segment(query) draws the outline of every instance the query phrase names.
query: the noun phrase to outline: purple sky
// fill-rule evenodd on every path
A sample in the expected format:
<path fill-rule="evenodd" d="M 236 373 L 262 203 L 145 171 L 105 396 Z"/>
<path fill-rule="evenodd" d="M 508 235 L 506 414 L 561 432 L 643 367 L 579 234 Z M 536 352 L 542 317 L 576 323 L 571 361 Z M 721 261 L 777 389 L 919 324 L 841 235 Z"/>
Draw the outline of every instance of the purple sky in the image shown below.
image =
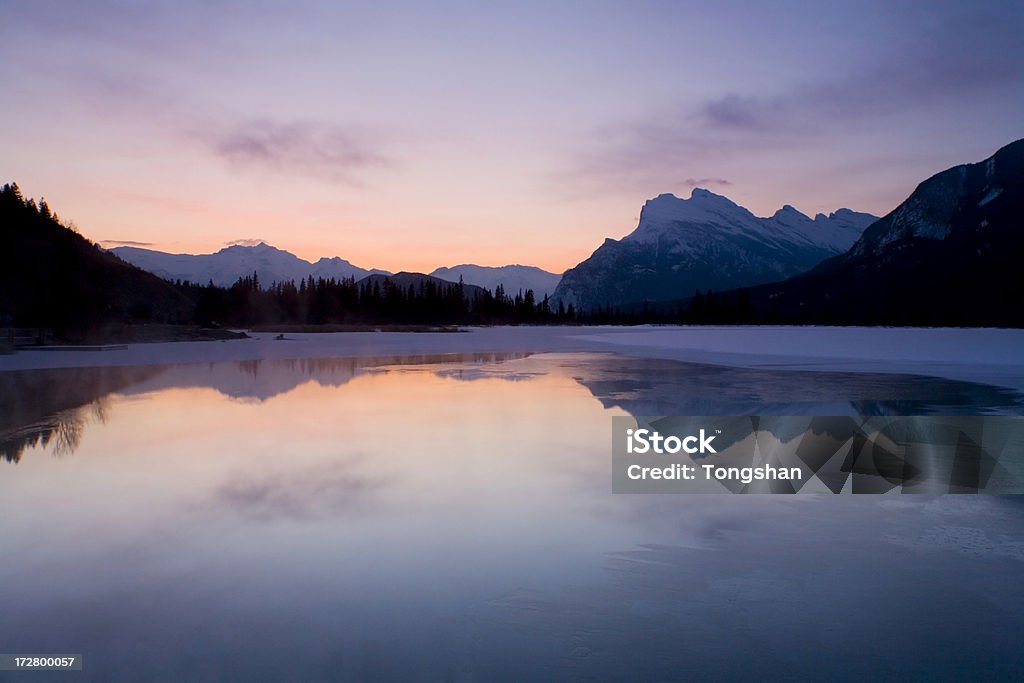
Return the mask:
<path fill-rule="evenodd" d="M 642 201 L 665 191 L 687 196 L 695 183 L 728 196 L 762 216 L 789 202 L 809 215 L 843 206 L 882 214 L 892 209 L 926 176 L 958 163 L 980 160 L 1024 133 L 1024 2 L 520 2 L 510 3 L 190 3 L 0 2 L 0 107 L 0 181 L 15 180 L 96 240 L 131 240 L 169 251 L 208 252 L 240 239 L 262 239 L 308 258 L 339 255 L 365 267 L 420 270 L 466 262 L 496 265 L 518 261 L 560 271 L 588 256 L 606 236 L 620 237 L 633 229 Z"/>

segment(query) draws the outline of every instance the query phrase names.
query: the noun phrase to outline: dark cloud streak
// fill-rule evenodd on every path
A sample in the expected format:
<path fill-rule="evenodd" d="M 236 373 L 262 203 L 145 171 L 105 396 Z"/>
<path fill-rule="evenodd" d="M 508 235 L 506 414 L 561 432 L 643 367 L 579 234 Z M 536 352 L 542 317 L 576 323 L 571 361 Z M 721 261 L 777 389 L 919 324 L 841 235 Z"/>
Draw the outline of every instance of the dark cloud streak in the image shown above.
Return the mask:
<path fill-rule="evenodd" d="M 338 125 L 307 122 L 279 122 L 265 120 L 214 128 L 194 135 L 211 153 L 235 168 L 244 169 L 262 169 L 324 179 L 351 185 L 361 185 L 361 174 L 369 170 L 391 166 L 393 162 L 372 139 L 369 133 Z"/>
<path fill-rule="evenodd" d="M 145 248 L 154 246 L 154 243 L 150 242 L 126 240 L 102 240 L 100 243 L 105 246 L 109 245 L 112 246 L 124 246 Z"/>
<path fill-rule="evenodd" d="M 717 162 L 764 153 L 792 155 L 796 150 L 829 144 L 851 134 L 873 135 L 889 129 L 896 117 L 916 117 L 927 123 L 977 102 L 1014 99 L 1024 105 L 1024 71 L 1018 67 L 1024 51 L 1014 24 L 1024 27 L 1024 12 L 1004 5 L 956 6 L 939 13 L 931 7 L 910 5 L 895 13 L 892 20 L 904 29 L 899 42 L 864 51 L 863 59 L 815 79 L 809 78 L 772 92 L 728 92 L 716 97 L 643 114 L 633 121 L 596 131 L 572 174 L 584 185 L 592 188 L 663 185 L 680 171 L 693 166 L 714 166 Z"/>
<path fill-rule="evenodd" d="M 702 187 L 707 187 L 712 185 L 721 186 L 730 186 L 734 184 L 727 179 L 723 178 L 706 177 L 701 179 L 688 178 L 682 183 L 689 188 Z"/>

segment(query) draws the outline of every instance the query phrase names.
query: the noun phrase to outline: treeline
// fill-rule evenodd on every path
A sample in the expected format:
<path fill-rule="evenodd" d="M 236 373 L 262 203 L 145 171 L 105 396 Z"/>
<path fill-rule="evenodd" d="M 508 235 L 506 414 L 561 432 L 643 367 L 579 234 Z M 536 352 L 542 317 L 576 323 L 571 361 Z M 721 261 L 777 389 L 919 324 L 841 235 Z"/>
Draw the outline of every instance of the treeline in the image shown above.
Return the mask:
<path fill-rule="evenodd" d="M 700 292 L 688 303 L 611 307 L 582 311 L 534 294 L 532 290 L 508 292 L 499 285 L 494 291 L 419 275 L 391 278 L 375 275 L 361 281 L 308 278 L 297 283 L 275 283 L 265 287 L 255 272 L 228 287 L 164 281 L 127 263 L 78 234 L 73 225 L 63 223 L 45 202 L 25 197 L 15 183 L 0 186 L 0 325 L 53 328 L 61 337 L 73 338 L 80 332 L 115 323 L 170 323 L 218 327 L 278 324 L 424 324 L 428 325 L 487 324 L 619 324 L 735 321 L 740 310 L 725 297 Z"/>
<path fill-rule="evenodd" d="M 424 277 L 414 284 L 402 285 L 385 276 L 375 276 L 362 281 L 308 278 L 299 282 L 276 283 L 264 288 L 255 274 L 238 279 L 231 287 L 220 287 L 210 283 L 202 286 L 180 281 L 172 283 L 195 302 L 195 323 L 204 326 L 244 326 L 283 324 L 462 324 L 485 325 L 528 324 L 734 324 L 752 322 L 756 317 L 746 291 L 719 293 L 698 291 L 688 300 L 614 307 L 604 306 L 588 311 L 577 311 L 572 304 L 555 303 L 547 295 L 538 301 L 532 289 L 509 295 L 500 284 L 495 291 Z"/>
<path fill-rule="evenodd" d="M 137 323 L 191 324 L 206 327 L 242 327 L 279 324 L 421 324 L 425 325 L 582 324 L 731 324 L 780 322 L 784 320 L 755 309 L 746 289 L 720 293 L 698 291 L 686 299 L 580 311 L 545 297 L 538 299 L 533 291 L 506 292 L 501 286 L 492 291 L 460 282 L 450 283 L 423 275 L 405 274 L 391 278 L 377 275 L 361 280 L 312 279 L 264 286 L 255 272 L 228 287 L 164 281 L 125 262 L 79 235 L 72 225 L 62 223 L 46 202 L 25 198 L 15 183 L 0 186 L 0 326 L 52 328 L 61 338 L 79 338 L 81 332 L 112 324 Z"/>
<path fill-rule="evenodd" d="M 618 307 L 600 307 L 589 316 L 609 324 L 710 324 L 754 324 L 766 321 L 764 316 L 755 311 L 749 291 L 742 289 L 719 292 L 697 289 L 691 297 L 657 302 L 646 302 Z"/>
<path fill-rule="evenodd" d="M 156 322 L 173 324 L 190 322 L 193 316 L 192 304 L 179 290 L 157 277 L 128 264 L 78 234 L 73 225 L 63 223 L 45 201 L 25 197 L 15 182 L 0 186 L 0 326 L 51 328 L 68 339 L 76 332 L 115 322 Z"/>
<path fill-rule="evenodd" d="M 174 284 L 195 302 L 195 323 L 206 326 L 245 326 L 271 324 L 374 324 L 397 323 L 432 324 L 564 324 L 581 321 L 573 306 L 554 305 L 547 296 L 538 301 L 532 289 L 510 295 L 500 285 L 493 291 L 424 277 L 412 284 L 402 285 L 387 277 L 376 276 L 362 281 L 308 278 L 299 282 L 275 283 L 264 289 L 255 273 L 238 279 L 231 287 L 219 287 L 212 283 L 202 286 L 178 281 Z"/>

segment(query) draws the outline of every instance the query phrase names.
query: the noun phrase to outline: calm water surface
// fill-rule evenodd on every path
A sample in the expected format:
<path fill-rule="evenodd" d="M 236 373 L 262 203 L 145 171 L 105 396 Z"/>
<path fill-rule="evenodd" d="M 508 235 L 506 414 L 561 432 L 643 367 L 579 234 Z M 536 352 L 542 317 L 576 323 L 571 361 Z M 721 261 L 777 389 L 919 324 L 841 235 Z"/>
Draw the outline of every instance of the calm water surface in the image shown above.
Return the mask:
<path fill-rule="evenodd" d="M 764 677 L 975 679 L 1024 676 L 1024 504 L 1015 497 L 626 496 L 610 494 L 610 417 L 628 414 L 1022 414 L 1021 395 L 989 386 L 908 376 L 744 370 L 593 354 L 464 355 L 364 359 L 284 360 L 0 373 L 0 652 L 82 652 L 84 674 L 25 674 L 22 680 L 442 680 L 657 679 Z"/>

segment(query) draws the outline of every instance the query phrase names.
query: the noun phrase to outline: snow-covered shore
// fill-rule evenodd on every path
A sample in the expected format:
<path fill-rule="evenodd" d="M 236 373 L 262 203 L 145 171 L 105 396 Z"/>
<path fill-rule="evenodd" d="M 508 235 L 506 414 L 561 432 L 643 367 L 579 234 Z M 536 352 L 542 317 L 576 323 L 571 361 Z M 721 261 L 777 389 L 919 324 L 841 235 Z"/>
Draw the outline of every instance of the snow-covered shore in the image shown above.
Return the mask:
<path fill-rule="evenodd" d="M 463 333 L 356 332 L 313 334 L 287 334 L 285 340 L 275 340 L 275 333 L 253 334 L 251 339 L 217 341 L 132 344 L 125 348 L 106 351 L 61 350 L 57 351 L 25 350 L 0 358 L 0 371 L 109 365 L 117 366 L 287 358 L 391 356 L 505 352 L 608 352 L 631 356 L 660 358 L 739 367 L 771 367 L 776 369 L 919 374 L 1005 386 L 1024 391 L 1024 330 L 980 329 L 790 327 L 642 327 L 505 327 L 471 328 Z"/>
<path fill-rule="evenodd" d="M 916 374 L 1005 386 L 1024 391 L 1024 331 L 1015 329 L 816 327 L 722 327 L 651 327 L 620 329 L 612 333 L 594 331 L 584 337 L 588 342 L 625 355 L 665 358 L 737 367 L 756 367 L 801 370 Z"/>

